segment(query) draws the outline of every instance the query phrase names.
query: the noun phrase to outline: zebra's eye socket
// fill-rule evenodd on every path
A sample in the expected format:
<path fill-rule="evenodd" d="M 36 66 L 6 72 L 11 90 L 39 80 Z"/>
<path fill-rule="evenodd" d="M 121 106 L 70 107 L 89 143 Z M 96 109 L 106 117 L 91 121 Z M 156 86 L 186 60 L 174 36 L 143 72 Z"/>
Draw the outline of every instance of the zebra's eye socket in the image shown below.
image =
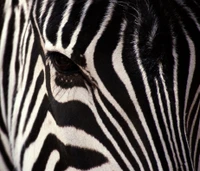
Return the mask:
<path fill-rule="evenodd" d="M 57 52 L 49 52 L 48 55 L 50 58 L 54 66 L 57 71 L 58 72 L 63 74 L 72 75 L 72 74 L 80 72 L 80 70 L 78 66 L 70 59 L 63 55 Z"/>

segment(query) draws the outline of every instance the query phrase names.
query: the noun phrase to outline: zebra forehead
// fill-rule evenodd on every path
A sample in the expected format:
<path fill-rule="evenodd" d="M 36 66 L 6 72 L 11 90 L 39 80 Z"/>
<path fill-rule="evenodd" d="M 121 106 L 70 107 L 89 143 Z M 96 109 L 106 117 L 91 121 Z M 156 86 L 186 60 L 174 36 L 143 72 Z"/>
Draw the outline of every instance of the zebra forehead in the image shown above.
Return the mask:
<path fill-rule="evenodd" d="M 76 1 L 72 0 L 66 1 L 61 0 L 59 1 L 46 1 L 48 0 L 40 2 L 40 13 L 38 18 L 38 22 L 40 27 L 40 31 L 44 38 L 47 50 L 59 51 L 70 58 L 74 49 L 79 52 L 76 53 L 84 54 L 85 49 L 84 42 L 86 47 L 90 43 L 91 39 L 98 31 L 101 27 L 104 27 L 103 22 L 110 14 L 110 21 L 114 18 L 118 18 L 118 23 L 122 24 L 124 20 L 130 23 L 129 28 L 131 25 L 132 31 L 130 34 L 130 36 L 136 31 L 143 30 L 144 34 L 149 34 L 150 39 L 148 43 L 152 43 L 157 31 L 157 19 L 148 3 L 134 3 L 128 0 L 122 0 L 118 1 L 114 0 L 109 1 L 105 0 L 84 0 Z M 50 6 L 51 6 L 48 11 L 44 12 L 43 10 Z M 113 24 L 113 31 L 115 28 Z"/>

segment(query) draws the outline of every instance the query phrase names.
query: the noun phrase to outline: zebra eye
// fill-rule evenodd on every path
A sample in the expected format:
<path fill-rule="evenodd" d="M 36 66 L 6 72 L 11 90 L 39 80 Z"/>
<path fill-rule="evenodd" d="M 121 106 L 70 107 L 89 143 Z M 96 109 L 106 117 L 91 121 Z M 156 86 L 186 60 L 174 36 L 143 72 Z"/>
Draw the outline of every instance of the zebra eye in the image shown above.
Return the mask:
<path fill-rule="evenodd" d="M 70 75 L 76 73 L 80 71 L 79 67 L 70 59 L 65 56 L 64 55 L 57 52 L 52 52 L 48 53 L 48 55 L 50 58 L 54 66 L 57 71 L 58 72 L 64 74 Z"/>

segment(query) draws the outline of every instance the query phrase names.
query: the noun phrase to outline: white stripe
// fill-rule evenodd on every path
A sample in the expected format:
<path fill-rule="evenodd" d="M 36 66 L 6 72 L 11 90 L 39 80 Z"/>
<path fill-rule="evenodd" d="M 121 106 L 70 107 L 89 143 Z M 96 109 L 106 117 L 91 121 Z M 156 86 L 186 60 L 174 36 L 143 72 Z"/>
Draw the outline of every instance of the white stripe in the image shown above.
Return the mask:
<path fill-rule="evenodd" d="M 36 17 L 36 10 L 37 4 L 40 2 L 37 2 L 41 0 L 36 0 L 36 2 L 34 2 L 34 6 L 35 4 L 34 8 L 33 12 L 34 10 L 33 15 L 34 23 L 37 29 L 37 32 L 40 37 L 40 44 L 45 54 L 46 53 L 45 49 L 46 50 L 44 46 L 44 43 L 43 38 L 40 31 Z"/>
<path fill-rule="evenodd" d="M 5 159 L 2 155 L 0 151 L 0 159 L 1 167 L 1 171 L 10 171 L 5 162 Z"/>
<path fill-rule="evenodd" d="M 29 41 L 28 38 L 31 28 L 31 23 L 28 21 L 26 21 L 23 27 L 23 30 L 21 36 L 20 34 L 21 39 L 19 39 L 20 43 L 19 50 L 18 58 L 19 62 L 19 67 L 18 82 L 17 89 L 21 86 L 22 78 L 23 77 L 19 77 L 19 75 L 21 75 L 23 71 L 23 67 L 25 60 L 26 54 L 25 52 L 27 45 L 26 43 Z"/>
<path fill-rule="evenodd" d="M 48 24 L 50 24 L 48 23 L 52 21 L 49 21 L 50 18 L 52 14 L 55 3 L 56 2 L 53 2 L 48 10 L 48 12 L 44 22 L 42 33 L 43 33 L 44 41 L 47 42 L 47 40 L 50 45 L 51 43 L 50 41 L 49 43 L 46 33 Z"/>
<path fill-rule="evenodd" d="M 46 166 L 45 171 L 54 171 L 55 169 L 55 165 L 56 167 L 57 162 L 59 162 L 60 156 L 59 152 L 57 150 L 53 150 L 49 156 L 48 159 Z"/>
<path fill-rule="evenodd" d="M 2 142 L 3 146 L 4 149 L 10 161 L 12 161 L 11 152 L 11 150 L 8 136 L 1 130 L 1 127 L 0 129 L 0 142 Z M 1 149 L 0 152 L 1 154 Z M 0 168 L 1 170 L 1 165 Z"/>
<path fill-rule="evenodd" d="M 4 56 L 6 45 L 9 27 L 9 22 L 11 18 L 12 12 L 12 10 L 10 6 L 11 1 L 6 1 L 4 8 L 5 13 L 3 26 L 1 34 L 0 45 L 0 101 L 1 111 L 3 119 L 3 123 L 4 121 L 5 125 L 7 125 L 6 112 L 5 101 L 4 97 L 3 80 L 3 65 L 5 56 Z M 4 79 L 6 79 L 5 77 Z"/>
<path fill-rule="evenodd" d="M 74 0 L 69 0 L 67 4 L 67 9 L 63 12 L 62 19 L 61 23 L 60 24 L 59 29 L 57 33 L 57 39 L 56 48 L 57 46 L 59 50 L 60 47 L 62 50 L 62 32 L 63 28 L 68 21 L 69 19 L 69 17 L 71 13 L 72 8 L 74 4 Z M 48 44 L 47 47 L 48 49 Z"/>
<path fill-rule="evenodd" d="M 12 9 L 12 5 L 13 1 L 11 0 L 6 0 L 4 5 L 3 12 L 5 15 L 8 11 L 8 9 Z"/>
<path fill-rule="evenodd" d="M 24 16 L 26 21 L 28 21 L 30 18 L 30 14 L 31 10 L 29 9 L 32 9 L 28 6 L 28 2 L 29 2 L 31 1 L 24 0 L 20 0 L 19 2 L 19 6 L 23 8 L 25 16 L 24 14 Z"/>
<path fill-rule="evenodd" d="M 194 71 L 196 67 L 196 59 L 195 46 L 193 42 L 189 36 L 184 28 L 182 28 L 186 37 L 186 39 L 188 43 L 190 54 L 189 69 L 187 83 L 186 91 L 185 100 L 184 114 L 186 114 L 186 112 L 188 105 L 189 92 L 190 92 L 192 82 L 194 74 Z"/>
<path fill-rule="evenodd" d="M 174 34 L 172 26 L 170 32 L 171 30 L 172 42 L 172 54 L 174 59 L 173 76 L 173 88 L 175 100 L 175 110 L 176 114 L 177 126 L 179 133 L 179 135 L 181 138 L 180 134 L 181 136 L 180 126 L 181 128 L 180 124 L 180 120 L 179 105 L 178 84 L 178 55 L 176 49 L 177 41 Z M 176 168 L 178 169 L 177 165 L 177 161 L 175 156 L 174 155 L 175 164 L 176 164 Z M 173 153 L 174 154 L 174 150 Z"/>
<path fill-rule="evenodd" d="M 71 55 L 73 52 L 73 48 L 77 41 L 79 33 L 80 33 L 83 23 L 84 19 L 89 8 L 93 1 L 94 0 L 89 0 L 87 1 L 86 2 L 84 6 L 83 11 L 84 12 L 82 12 L 80 21 L 71 38 L 71 39 L 70 43 L 65 52 L 65 54 L 67 57 L 71 57 Z"/>
<path fill-rule="evenodd" d="M 20 46 L 21 44 L 20 48 L 21 52 L 19 54 L 19 58 L 21 57 L 21 60 L 19 59 L 20 61 L 20 69 L 24 67 L 25 63 L 26 55 L 27 51 L 26 53 L 27 43 L 28 41 L 29 43 L 29 38 L 30 34 L 29 34 L 32 30 L 31 23 L 29 22 L 27 22 L 25 33 L 20 41 L 21 41 L 20 44 L 21 42 Z M 22 81 L 22 77 L 19 77 L 21 78 L 21 80 L 20 78 L 18 82 L 20 83 L 17 85 L 21 86 Z M 23 72 L 23 69 L 20 71 Z"/>
<path fill-rule="evenodd" d="M 40 9 L 39 23 L 40 24 L 42 24 L 42 18 L 46 10 L 48 10 L 47 7 L 47 3 L 51 1 L 47 0 L 40 0 L 42 1 L 42 5 Z"/>
<path fill-rule="evenodd" d="M 27 20 L 26 19 L 22 25 L 20 24 L 23 29 L 21 34 L 20 36 L 21 40 L 20 38 L 19 54 L 18 60 L 19 60 L 20 65 L 23 65 L 23 57 L 24 51 L 23 47 L 24 49 L 24 44 L 26 45 L 25 41 L 26 42 L 27 42 L 28 32 L 28 31 L 30 28 L 30 22 Z M 23 13 L 25 14 L 22 15 L 26 15 L 23 11 L 21 8 L 22 12 Z"/>
<path fill-rule="evenodd" d="M 12 105 L 14 97 L 14 93 L 15 89 L 13 88 L 17 85 L 16 83 L 16 79 L 15 66 L 16 62 L 18 55 L 17 57 L 17 52 L 19 43 L 20 19 L 20 14 L 21 9 L 16 8 L 14 9 L 15 17 L 15 28 L 13 38 L 13 44 L 11 58 L 9 70 L 9 77 L 8 94 L 8 127 L 10 131 L 11 129 L 11 114 L 13 106 Z"/>

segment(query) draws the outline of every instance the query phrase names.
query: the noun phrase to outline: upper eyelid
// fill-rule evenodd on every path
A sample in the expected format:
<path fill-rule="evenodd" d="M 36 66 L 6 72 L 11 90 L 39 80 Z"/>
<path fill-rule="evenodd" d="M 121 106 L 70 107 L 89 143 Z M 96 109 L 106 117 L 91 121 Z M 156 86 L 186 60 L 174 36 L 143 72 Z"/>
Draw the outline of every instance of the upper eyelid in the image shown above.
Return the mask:
<path fill-rule="evenodd" d="M 46 59 L 49 60 L 58 73 L 69 75 L 71 74 L 78 73 L 81 71 L 79 66 L 72 60 L 66 56 L 58 52 L 48 52 L 46 55 Z"/>

